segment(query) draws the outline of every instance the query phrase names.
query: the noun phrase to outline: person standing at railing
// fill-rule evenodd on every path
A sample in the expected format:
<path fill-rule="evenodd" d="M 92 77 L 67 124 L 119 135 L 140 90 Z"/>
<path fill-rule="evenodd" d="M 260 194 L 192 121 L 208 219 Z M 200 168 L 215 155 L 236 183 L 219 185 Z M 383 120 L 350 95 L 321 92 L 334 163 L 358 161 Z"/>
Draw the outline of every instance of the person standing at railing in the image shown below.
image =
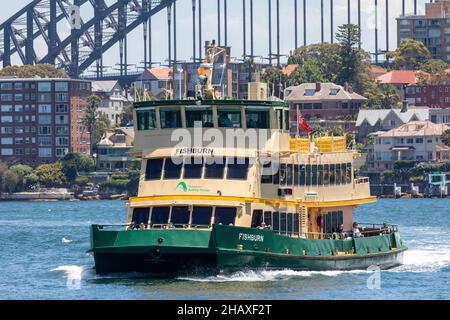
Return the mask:
<path fill-rule="evenodd" d="M 355 238 L 363 237 L 363 236 L 360 230 L 359 229 L 358 224 L 355 222 L 354 221 L 352 231 L 354 239 Z"/>

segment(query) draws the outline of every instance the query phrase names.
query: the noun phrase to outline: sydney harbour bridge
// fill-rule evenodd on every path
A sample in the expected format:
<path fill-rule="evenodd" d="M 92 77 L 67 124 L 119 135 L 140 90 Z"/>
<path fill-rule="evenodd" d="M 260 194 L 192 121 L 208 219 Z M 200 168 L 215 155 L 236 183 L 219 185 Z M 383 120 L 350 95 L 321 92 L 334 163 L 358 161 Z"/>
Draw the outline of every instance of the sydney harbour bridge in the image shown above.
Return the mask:
<path fill-rule="evenodd" d="M 320 42 L 332 42 L 337 28 L 335 7 L 337 2 L 346 7 L 346 21 L 361 26 L 362 12 L 366 6 L 372 6 L 374 13 L 373 26 L 368 29 L 374 42 L 372 53 L 376 63 L 379 56 L 394 48 L 389 48 L 390 39 L 397 34 L 395 18 L 385 18 L 382 24 L 380 17 L 398 17 L 407 13 L 418 14 L 418 6 L 434 0 L 180 0 L 34 0 L 0 24 L 0 61 L 3 67 L 11 65 L 13 60 L 23 64 L 49 63 L 65 69 L 71 77 L 77 77 L 88 72 L 93 72 L 95 78 L 102 79 L 114 78 L 121 79 L 136 77 L 137 72 L 132 72 L 129 67 L 133 61 L 129 61 L 129 45 L 127 40 L 130 33 L 136 29 L 141 30 L 142 47 L 141 59 L 145 68 L 153 65 L 152 48 L 165 46 L 166 60 L 169 65 L 178 59 L 177 23 L 180 15 L 187 16 L 192 20 L 190 30 L 183 30 L 182 36 L 191 38 L 191 47 L 182 49 L 190 51 L 188 61 L 198 61 L 202 58 L 203 44 L 202 32 L 205 28 L 204 16 L 201 5 L 215 3 L 215 25 L 206 28 L 214 28 L 218 45 L 233 46 L 233 41 L 240 41 L 243 49 L 239 56 L 246 58 L 264 55 L 270 64 L 280 65 L 282 56 L 286 54 L 281 52 L 280 33 L 288 31 L 280 29 L 280 19 L 288 19 L 280 14 L 280 6 L 288 6 L 293 15 L 289 32 L 293 39 L 288 40 L 296 47 L 311 43 L 308 36 L 312 29 L 320 30 Z M 117 72 L 113 75 L 106 73 L 102 58 L 115 46 L 119 47 L 117 59 Z M 242 17 L 241 38 L 231 41 L 229 35 L 229 15 Z M 263 52 L 255 52 L 255 35 L 261 32 L 268 32 L 268 41 L 259 47 L 265 48 Z M 155 43 L 151 36 L 164 29 L 168 32 L 165 43 Z M 318 7 L 320 14 L 313 24 L 307 22 L 307 17 L 312 6 Z M 254 30 L 255 19 L 267 19 L 267 30 Z M 189 2 L 190 12 L 176 12 L 181 2 Z M 268 16 L 255 16 L 255 7 L 265 7 Z M 164 25 L 152 23 L 152 19 L 163 13 L 165 21 Z M 36 40 L 45 45 L 44 54 L 38 54 L 35 49 Z M 230 7 L 231 2 L 240 4 L 238 12 L 231 12 Z M 380 43 L 379 37 L 382 32 L 386 42 Z M 94 12 L 90 15 L 84 15 L 88 11 Z M 62 30 L 61 24 L 68 30 Z M 393 13 L 388 10 L 400 11 Z"/>

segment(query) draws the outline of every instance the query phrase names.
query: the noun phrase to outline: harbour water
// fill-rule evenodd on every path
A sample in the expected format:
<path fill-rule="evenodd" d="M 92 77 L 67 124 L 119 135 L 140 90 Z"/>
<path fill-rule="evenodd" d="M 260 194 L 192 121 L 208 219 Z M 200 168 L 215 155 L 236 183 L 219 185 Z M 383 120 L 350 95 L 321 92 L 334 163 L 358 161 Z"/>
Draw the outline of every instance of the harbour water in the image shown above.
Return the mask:
<path fill-rule="evenodd" d="M 141 274 L 118 274 L 98 277 L 93 270 L 93 258 L 85 252 L 90 248 L 89 227 L 92 223 L 107 224 L 122 224 L 126 219 L 126 208 L 122 201 L 64 202 L 0 202 L 0 299 L 300 299 L 450 299 L 448 285 L 450 278 L 450 199 L 384 199 L 373 204 L 365 205 L 357 209 L 356 218 L 358 222 L 381 222 L 385 220 L 400 225 L 401 234 L 409 249 L 405 254 L 404 265 L 379 273 L 371 271 L 352 271 L 302 272 L 289 270 L 273 271 L 244 271 L 228 275 L 209 276 L 196 276 L 167 280 L 150 279 Z"/>

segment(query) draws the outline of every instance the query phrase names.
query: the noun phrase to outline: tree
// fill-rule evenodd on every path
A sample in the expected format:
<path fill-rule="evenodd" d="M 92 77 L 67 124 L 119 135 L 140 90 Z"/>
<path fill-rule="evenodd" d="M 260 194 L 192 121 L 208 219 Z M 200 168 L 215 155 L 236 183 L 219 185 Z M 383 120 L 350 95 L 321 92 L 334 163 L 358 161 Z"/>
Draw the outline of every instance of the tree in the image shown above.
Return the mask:
<path fill-rule="evenodd" d="M 395 87 L 395 86 L 389 84 L 385 84 L 380 86 L 381 92 L 381 101 L 380 99 L 382 109 L 401 108 L 402 106 L 402 100 L 397 91 Z"/>
<path fill-rule="evenodd" d="M 430 59 L 421 65 L 420 70 L 424 71 L 431 74 L 443 73 L 444 72 L 449 68 L 449 64 L 446 62 L 440 59 Z"/>
<path fill-rule="evenodd" d="M 83 123 L 87 128 L 90 134 L 90 142 L 91 154 L 94 154 L 94 149 L 103 136 L 110 128 L 110 123 L 109 119 L 106 114 L 104 114 L 98 111 L 99 106 L 101 101 L 99 97 L 95 95 L 91 95 L 88 99 L 85 116 L 83 120 Z"/>
<path fill-rule="evenodd" d="M 11 193 L 15 191 L 16 191 L 17 186 L 19 179 L 15 173 L 9 169 L 7 165 L 4 163 L 0 161 L 0 194 L 3 193 Z"/>
<path fill-rule="evenodd" d="M 83 154 L 73 153 L 68 153 L 62 160 L 62 170 L 68 181 L 75 181 L 79 174 L 79 172 L 91 172 L 95 170 L 95 162 L 92 156 Z"/>
<path fill-rule="evenodd" d="M 445 145 L 450 147 L 450 129 L 443 132 L 443 133 L 441 137 L 441 140 Z"/>
<path fill-rule="evenodd" d="M 124 127 L 129 125 L 133 120 L 133 110 L 134 112 L 133 104 L 130 103 L 130 104 L 125 105 L 122 112 L 120 116 L 120 126 Z"/>
<path fill-rule="evenodd" d="M 304 83 L 326 82 L 330 82 L 332 80 L 327 77 L 325 69 L 320 61 L 316 59 L 310 59 L 305 61 L 303 65 L 294 71 L 289 78 L 288 83 L 289 86 L 295 86 Z"/>
<path fill-rule="evenodd" d="M 430 52 L 427 48 L 421 41 L 417 41 L 412 39 L 406 39 L 401 42 L 399 47 L 394 51 L 387 53 L 387 59 L 394 59 L 393 68 L 398 70 L 402 69 L 407 70 L 419 70 L 421 66 L 429 60 L 431 56 Z"/>
<path fill-rule="evenodd" d="M 0 70 L 0 76 L 15 76 L 19 78 L 32 78 L 37 76 L 43 78 L 68 78 L 68 76 L 63 69 L 57 69 L 54 65 L 48 64 L 39 64 L 37 65 L 10 66 L 8 66 Z"/>
<path fill-rule="evenodd" d="M 262 75 L 262 81 L 266 83 L 267 83 L 270 93 L 270 95 L 280 97 L 280 99 L 283 95 L 282 94 L 282 90 L 280 90 L 285 82 L 287 81 L 287 78 L 285 74 L 279 69 L 271 66 L 264 69 Z"/>
<path fill-rule="evenodd" d="M 248 72 L 248 76 L 247 78 L 248 82 L 250 82 L 254 81 L 254 76 L 257 67 L 255 62 L 254 59 L 250 58 L 246 59 L 245 58 L 244 64 L 247 68 Z"/>
<path fill-rule="evenodd" d="M 32 173 L 33 169 L 29 166 L 25 165 L 15 165 L 10 167 L 10 170 L 17 176 L 18 180 L 16 188 L 16 191 L 22 191 L 26 189 L 27 182 L 25 177 Z"/>
<path fill-rule="evenodd" d="M 359 48 L 361 44 L 361 32 L 359 26 L 352 24 L 345 24 L 338 27 L 338 31 L 336 34 L 336 39 L 340 46 L 340 50 L 339 57 L 341 62 L 341 66 L 336 78 L 337 83 L 343 85 L 346 81 L 353 86 L 357 92 L 362 92 L 363 85 L 359 82 L 361 82 L 360 74 L 366 72 L 369 64 L 364 60 L 368 58 L 368 54 Z"/>
<path fill-rule="evenodd" d="M 332 83 L 334 82 L 337 74 L 341 67 L 340 62 L 340 45 L 336 43 L 332 44 L 326 43 L 321 44 L 313 44 L 296 48 L 288 59 L 288 64 L 297 64 L 301 66 L 307 61 L 311 59 L 314 59 L 320 62 L 325 73 Z"/>
<path fill-rule="evenodd" d="M 47 187 L 55 187 L 63 185 L 66 181 L 66 178 L 62 170 L 62 163 L 60 162 L 50 164 L 44 164 L 40 165 L 36 168 L 34 172 L 38 179 L 39 185 Z"/>

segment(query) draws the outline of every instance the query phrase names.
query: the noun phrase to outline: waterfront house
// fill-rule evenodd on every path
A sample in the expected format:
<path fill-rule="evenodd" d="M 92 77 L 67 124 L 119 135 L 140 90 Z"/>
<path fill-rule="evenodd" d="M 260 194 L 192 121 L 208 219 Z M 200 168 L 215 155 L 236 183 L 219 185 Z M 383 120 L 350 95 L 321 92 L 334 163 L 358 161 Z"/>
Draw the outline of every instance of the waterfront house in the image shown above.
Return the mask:
<path fill-rule="evenodd" d="M 92 81 L 92 93 L 98 96 L 101 100 L 100 106 L 98 110 L 100 112 L 107 115 L 111 123 L 117 125 L 120 123 L 120 117 L 123 111 L 123 109 L 129 102 L 123 89 L 117 80 L 111 81 Z"/>
<path fill-rule="evenodd" d="M 450 147 L 445 146 L 441 141 L 441 137 L 443 132 L 450 129 L 450 126 L 445 124 L 435 124 L 430 121 L 412 121 L 386 132 L 381 132 L 373 134 L 373 158 L 369 159 L 368 168 L 368 172 L 381 172 L 385 170 L 394 168 L 394 164 L 398 161 L 402 161 L 410 163 L 448 161 L 450 158 Z"/>
<path fill-rule="evenodd" d="M 149 92 L 158 99 L 166 99 L 166 97 L 170 96 L 171 89 L 172 73 L 172 68 L 164 67 L 159 68 L 149 68 L 145 69 L 141 76 L 136 80 L 133 84 L 135 88 L 141 88 Z"/>
<path fill-rule="evenodd" d="M 349 85 L 342 86 L 332 83 L 305 83 L 297 86 L 288 87 L 285 91 L 285 101 L 289 104 L 291 127 L 294 133 L 297 129 L 297 123 L 298 115 L 301 114 L 313 125 L 324 127 L 334 127 L 338 126 L 348 130 L 354 130 L 357 115 L 362 105 L 367 99 L 359 94 L 355 93 Z"/>
<path fill-rule="evenodd" d="M 128 169 L 133 158 L 129 151 L 133 148 L 134 138 L 134 132 L 133 127 L 122 127 L 110 132 L 106 133 L 102 139 L 98 144 L 97 167 L 98 171 L 124 171 Z"/>
<path fill-rule="evenodd" d="M 422 71 L 410 70 L 393 70 L 389 72 L 379 76 L 375 78 L 376 83 L 379 85 L 387 84 L 392 85 L 396 88 L 397 92 L 403 101 L 406 97 L 406 87 L 411 86 L 418 84 L 421 79 L 426 79 L 431 76 L 427 73 Z"/>

